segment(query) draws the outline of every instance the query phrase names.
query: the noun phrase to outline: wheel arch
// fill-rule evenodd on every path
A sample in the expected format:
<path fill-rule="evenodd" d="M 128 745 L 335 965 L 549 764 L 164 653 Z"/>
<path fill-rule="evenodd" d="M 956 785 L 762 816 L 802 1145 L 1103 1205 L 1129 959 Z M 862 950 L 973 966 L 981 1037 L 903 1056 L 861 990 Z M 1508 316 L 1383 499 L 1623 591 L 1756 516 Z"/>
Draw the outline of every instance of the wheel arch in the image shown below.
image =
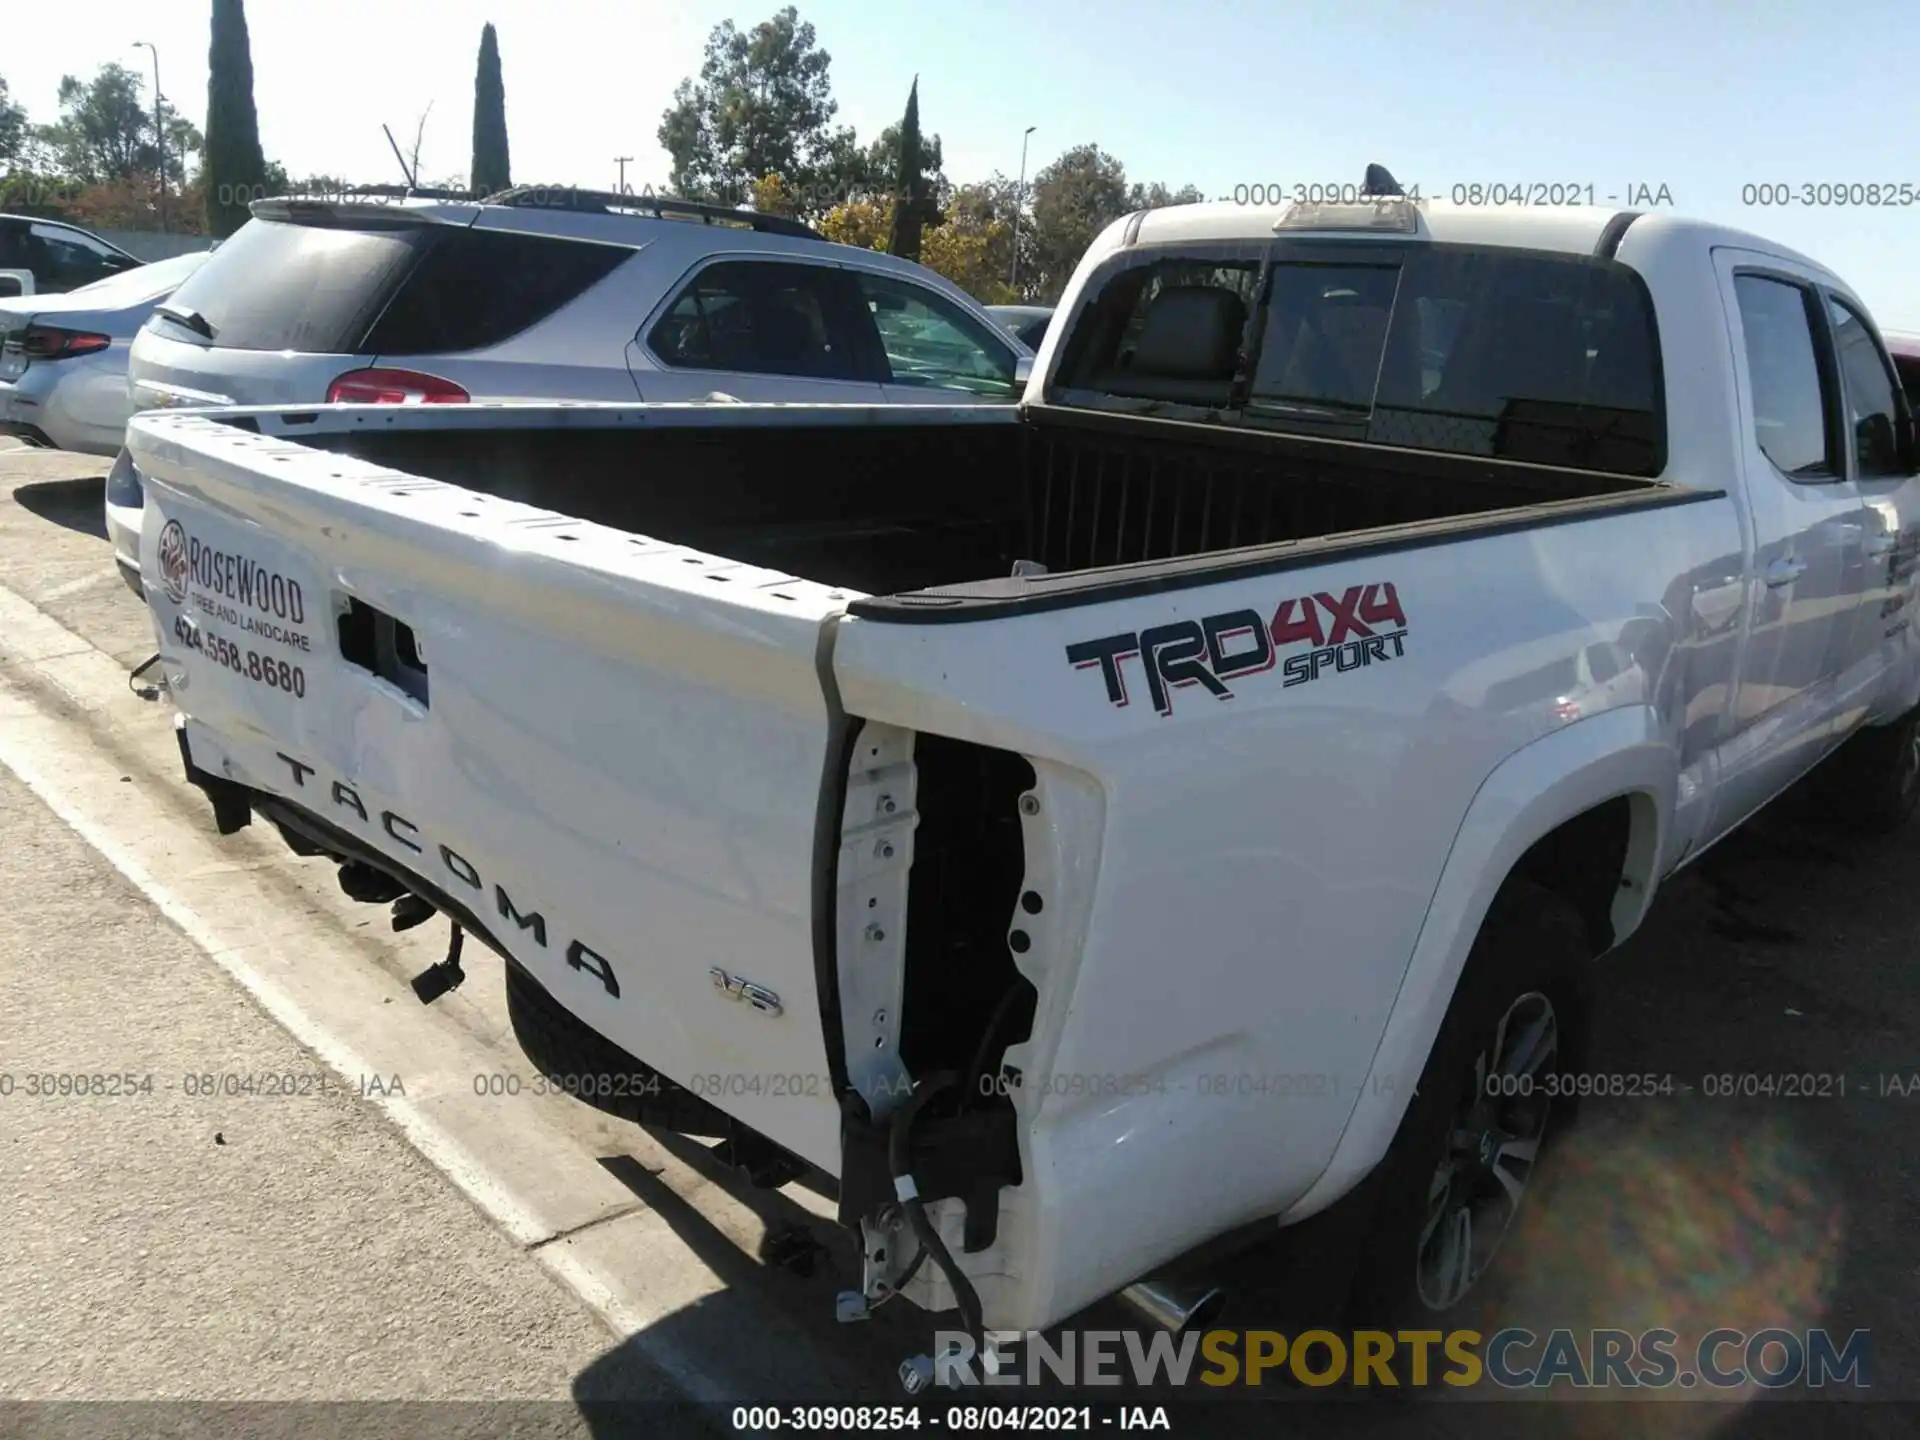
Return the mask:
<path fill-rule="evenodd" d="M 1280 1216 L 1284 1225 L 1305 1219 L 1332 1204 L 1355 1186 L 1385 1155 L 1447 1013 L 1467 959 L 1495 897 L 1511 876 L 1524 875 L 1566 899 L 1582 917 L 1595 956 L 1626 939 L 1643 919 L 1663 869 L 1661 858 L 1674 808 L 1679 771 L 1675 754 L 1652 709 L 1634 706 L 1582 720 L 1532 742 L 1507 758 L 1483 781 L 1463 819 L 1435 887 L 1408 965 L 1351 1116 L 1331 1159 L 1313 1185 Z"/>

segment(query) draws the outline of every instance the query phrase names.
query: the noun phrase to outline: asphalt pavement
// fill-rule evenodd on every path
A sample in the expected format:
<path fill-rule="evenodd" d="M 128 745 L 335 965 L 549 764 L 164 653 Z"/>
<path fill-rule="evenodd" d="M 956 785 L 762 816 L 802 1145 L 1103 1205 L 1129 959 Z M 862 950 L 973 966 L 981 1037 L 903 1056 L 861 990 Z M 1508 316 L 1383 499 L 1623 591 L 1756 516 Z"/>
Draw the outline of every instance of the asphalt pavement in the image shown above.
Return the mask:
<path fill-rule="evenodd" d="M 0 1267 L 0 1397 L 172 1401 L 571 1401 L 573 1378 L 609 1346 L 601 1321 L 471 1205 L 361 1099 L 360 1086 L 305 1051 L 104 860 L 9 773 L 0 772 L 0 1013 L 8 1017 L 0 1080 L 0 1195 L 6 1196 L 6 1243 Z M 628 1378 L 635 1401 L 673 1398 L 666 1383 L 640 1366 Z M 586 1433 L 570 1403 L 550 1407 L 541 1434 Z M 404 1083 L 404 1076 L 367 1077 L 367 1084 Z"/>
<path fill-rule="evenodd" d="M 311 1433 L 421 1434 L 457 1421 L 476 1434 L 608 1434 L 591 1397 L 627 1397 L 657 1433 L 730 1417 L 659 1408 L 670 1395 L 759 1404 L 804 1399 L 899 1405 L 893 1367 L 931 1328 L 903 1304 L 865 1326 L 833 1326 L 832 1293 L 853 1280 L 853 1256 L 818 1192 L 747 1190 L 691 1143 L 613 1123 L 562 1097 L 476 1098 L 470 1077 L 519 1067 L 489 956 L 469 956 L 469 984 L 430 1010 L 412 1002 L 405 979 L 439 956 L 437 926 L 396 937 L 338 894 L 326 869 L 253 832 L 219 841 L 178 774 L 164 706 L 132 698 L 123 673 L 152 650 L 149 621 L 113 571 L 98 518 L 105 461 L 15 448 L 0 455 L 0 1074 L 13 1076 L 0 1110 L 0 1434 L 163 1433 L 176 1422 L 256 1434 L 303 1416 Z M 1488 1326 L 1869 1331 L 1873 1386 L 1844 1396 L 1666 1393 L 1645 1402 L 1531 1406 L 1452 1395 L 1435 1404 L 1315 1404 L 1300 1390 L 1178 1412 L 1178 1433 L 1608 1436 L 1910 1435 L 1920 1428 L 1920 974 L 1920 831 L 1874 843 L 1831 830 L 1804 797 L 1794 797 L 1666 886 L 1643 933 L 1607 961 L 1595 1073 L 1663 1078 L 1649 1093 L 1596 1097 L 1548 1165 L 1479 1320 Z M 1285 1236 L 1234 1265 L 1231 1325 L 1283 1323 L 1307 1258 Z M 364 1093 L 346 1074 L 400 1076 L 406 1096 Z M 47 1408 L 176 1397 L 170 1411 Z M 218 1402 L 348 1408 L 218 1410 Z"/>

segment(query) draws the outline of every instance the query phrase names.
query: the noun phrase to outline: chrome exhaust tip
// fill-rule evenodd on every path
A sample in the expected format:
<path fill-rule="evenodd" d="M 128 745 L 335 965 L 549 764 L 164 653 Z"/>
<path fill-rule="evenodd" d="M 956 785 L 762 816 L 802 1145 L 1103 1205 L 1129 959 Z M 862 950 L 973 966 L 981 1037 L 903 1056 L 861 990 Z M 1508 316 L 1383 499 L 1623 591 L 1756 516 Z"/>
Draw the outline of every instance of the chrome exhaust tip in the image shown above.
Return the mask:
<path fill-rule="evenodd" d="M 1228 1292 L 1216 1286 L 1184 1284 L 1171 1277 L 1162 1275 L 1145 1277 L 1119 1292 L 1117 1298 L 1141 1319 L 1176 1336 L 1211 1326 L 1225 1307 Z"/>

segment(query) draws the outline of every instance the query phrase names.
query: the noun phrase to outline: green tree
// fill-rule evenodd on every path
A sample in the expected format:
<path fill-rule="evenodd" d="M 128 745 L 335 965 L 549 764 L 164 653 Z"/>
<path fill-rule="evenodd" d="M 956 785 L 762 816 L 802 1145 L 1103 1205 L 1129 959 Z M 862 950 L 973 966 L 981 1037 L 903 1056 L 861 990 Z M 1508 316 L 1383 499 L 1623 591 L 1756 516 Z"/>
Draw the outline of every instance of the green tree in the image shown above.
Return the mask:
<path fill-rule="evenodd" d="M 219 238 L 230 235 L 247 221 L 251 200 L 265 194 L 268 173 L 259 138 L 248 30 L 242 0 L 213 0 L 212 8 L 204 182 L 208 231 Z"/>
<path fill-rule="evenodd" d="M 152 110 L 144 98 L 144 82 L 137 73 L 116 63 L 104 64 L 88 82 L 71 75 L 62 77 L 58 93 L 61 118 L 35 132 L 58 172 L 83 184 L 118 183 L 156 172 L 159 154 Z M 162 119 L 171 133 L 183 134 L 196 149 L 199 133 L 162 103 Z M 177 153 L 178 141 L 169 150 L 169 157 Z"/>
<path fill-rule="evenodd" d="M 736 205 L 748 200 L 754 182 L 776 174 L 806 210 L 822 192 L 821 180 L 837 156 L 844 159 L 847 145 L 829 125 L 838 108 L 831 96 L 828 53 L 818 48 L 814 28 L 790 5 L 745 33 L 728 20 L 711 31 L 698 79 L 682 80 L 656 134 L 672 160 L 670 187 L 680 197 Z"/>
<path fill-rule="evenodd" d="M 1131 193 L 1121 161 L 1091 143 L 1071 148 L 1035 176 L 1031 188 L 1031 211 L 1033 271 L 1029 277 L 1023 262 L 1023 288 L 1042 303 L 1055 304 L 1091 242 L 1106 225 L 1130 212 Z"/>
<path fill-rule="evenodd" d="M 1139 210 L 1163 208 L 1202 202 L 1205 198 L 1204 193 L 1196 186 L 1189 184 L 1174 190 L 1159 181 L 1144 185 L 1136 183 L 1131 187 L 1127 203 L 1127 213 Z"/>
<path fill-rule="evenodd" d="M 12 102 L 5 77 L 0 77 L 0 168 L 10 172 L 24 160 L 30 133 L 24 108 Z"/>
<path fill-rule="evenodd" d="M 916 76 L 912 84 L 904 115 L 899 127 L 892 189 L 894 204 L 888 250 L 894 255 L 915 261 L 919 259 L 923 232 L 929 219 L 927 211 L 932 199 L 927 193 L 921 146 Z"/>
<path fill-rule="evenodd" d="M 476 194 L 484 196 L 508 188 L 511 183 L 503 81 L 495 26 L 488 22 L 483 28 L 476 72 L 473 123 L 471 185 Z"/>
<path fill-rule="evenodd" d="M 1017 243 L 1020 252 L 1019 277 L 1022 293 L 1029 292 L 1036 269 L 1033 225 L 1023 218 L 1016 228 L 1015 220 L 1023 199 L 1017 179 L 997 172 L 990 178 L 954 188 L 945 205 L 943 226 L 955 234 L 982 237 L 983 248 L 978 261 L 983 271 L 1004 283 L 989 303 L 1012 303 L 1022 298 L 1004 287 L 1012 283 L 1014 250 Z M 968 290 L 984 300 L 985 290 L 966 282 Z"/>

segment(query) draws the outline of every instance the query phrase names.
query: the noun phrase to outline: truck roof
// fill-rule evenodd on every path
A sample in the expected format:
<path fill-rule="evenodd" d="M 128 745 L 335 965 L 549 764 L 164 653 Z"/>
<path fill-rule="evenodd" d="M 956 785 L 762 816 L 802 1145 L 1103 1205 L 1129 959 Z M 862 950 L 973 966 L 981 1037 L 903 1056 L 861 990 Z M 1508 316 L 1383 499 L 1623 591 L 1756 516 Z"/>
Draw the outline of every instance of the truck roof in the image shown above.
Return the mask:
<path fill-rule="evenodd" d="M 1475 206 L 1434 200 L 1417 202 L 1421 238 L 1446 244 L 1510 247 L 1593 255 L 1610 223 L 1619 217 L 1638 214 L 1632 225 L 1637 248 L 1657 235 L 1663 243 L 1689 247 L 1734 246 L 1782 257 L 1831 275 L 1823 264 L 1762 236 L 1659 209 L 1640 212 L 1613 206 Z M 1260 206 L 1213 202 L 1162 208 L 1145 212 L 1131 240 L 1145 244 L 1274 239 L 1276 224 L 1294 207 L 1290 204 Z M 1329 239 L 1363 232 L 1297 230 L 1293 234 L 1325 234 Z"/>

